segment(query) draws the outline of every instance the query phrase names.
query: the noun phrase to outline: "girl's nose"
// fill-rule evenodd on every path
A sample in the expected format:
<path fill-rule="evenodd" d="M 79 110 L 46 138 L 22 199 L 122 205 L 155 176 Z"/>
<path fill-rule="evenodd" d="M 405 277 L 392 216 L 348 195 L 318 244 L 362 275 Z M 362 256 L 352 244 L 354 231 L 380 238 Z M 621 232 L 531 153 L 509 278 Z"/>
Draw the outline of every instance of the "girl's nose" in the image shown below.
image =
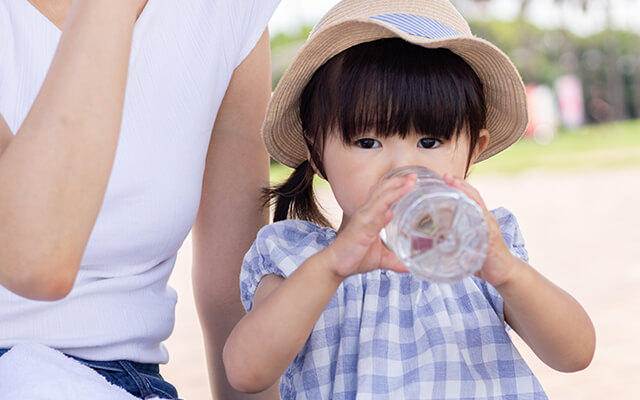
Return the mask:
<path fill-rule="evenodd" d="M 416 165 L 417 161 L 415 152 L 416 146 L 413 140 L 406 138 L 394 137 L 386 141 L 387 158 L 388 170 L 393 170 L 398 168 Z"/>
<path fill-rule="evenodd" d="M 416 163 L 408 152 L 399 151 L 395 154 L 390 163 L 390 170 L 392 170 L 404 167 L 415 165 Z"/>

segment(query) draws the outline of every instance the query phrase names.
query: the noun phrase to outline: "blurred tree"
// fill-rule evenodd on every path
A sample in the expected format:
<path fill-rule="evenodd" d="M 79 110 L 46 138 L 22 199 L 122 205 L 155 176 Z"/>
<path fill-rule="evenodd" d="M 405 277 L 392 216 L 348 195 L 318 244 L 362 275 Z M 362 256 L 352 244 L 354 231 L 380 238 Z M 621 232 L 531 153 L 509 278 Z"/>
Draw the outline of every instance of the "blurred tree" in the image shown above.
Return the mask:
<path fill-rule="evenodd" d="M 294 57 L 299 48 L 303 45 L 309 34 L 312 28 L 311 26 L 300 26 L 297 31 L 290 33 L 279 33 L 271 37 L 272 65 L 272 84 L 274 88 L 278 81 Z"/>
<path fill-rule="evenodd" d="M 605 31 L 587 36 L 577 36 L 567 28 L 577 10 L 593 9 L 597 10 L 604 6 L 610 6 L 611 0 L 556 0 L 555 12 L 562 13 L 563 25 L 556 29 L 542 29 L 526 21 L 527 7 L 531 6 L 533 0 L 517 0 L 522 14 L 516 21 L 505 21 L 490 19 L 487 12 L 482 20 L 471 21 L 472 32 L 494 43 L 509 55 L 521 73 L 525 83 L 535 83 L 553 86 L 558 77 L 568 74 L 578 75 L 583 83 L 583 93 L 588 122 L 598 122 L 629 117 L 640 118 L 640 36 L 634 32 L 616 30 L 609 25 Z M 275 85 L 297 51 L 309 34 L 311 26 L 304 26 L 289 34 L 277 34 L 272 37 L 273 81 Z M 492 0 L 456 0 L 460 8 L 473 2 L 485 6 Z"/>
<path fill-rule="evenodd" d="M 636 117 L 640 116 L 640 93 L 637 92 L 640 88 L 640 70 L 629 81 L 631 89 L 626 91 L 624 71 L 621 65 L 623 61 L 621 50 L 612 26 L 612 7 L 611 0 L 553 0 L 557 11 L 561 17 L 562 23 L 561 33 L 565 38 L 570 35 L 568 26 L 570 19 L 574 17 L 573 13 L 578 9 L 585 11 L 599 6 L 605 10 L 605 33 L 602 37 L 602 47 L 604 51 L 605 83 L 602 90 L 592 94 L 596 97 L 592 100 L 597 104 L 604 103 L 600 109 L 608 112 L 597 112 L 595 118 L 605 120 L 613 120 L 626 119 L 630 115 L 626 106 L 625 97 L 631 97 L 635 105 L 633 113 Z M 572 47 L 573 41 L 565 39 L 560 60 L 565 71 L 572 74 L 585 75 L 578 60 L 577 50 Z M 517 21 L 524 22 L 528 7 L 532 4 L 532 0 L 519 0 L 519 11 Z M 528 49 L 532 42 L 532 37 L 525 35 L 521 36 L 523 48 Z M 491 0 L 470 0 L 473 2 L 485 5 Z M 531 68 L 535 67 L 534 63 Z"/>

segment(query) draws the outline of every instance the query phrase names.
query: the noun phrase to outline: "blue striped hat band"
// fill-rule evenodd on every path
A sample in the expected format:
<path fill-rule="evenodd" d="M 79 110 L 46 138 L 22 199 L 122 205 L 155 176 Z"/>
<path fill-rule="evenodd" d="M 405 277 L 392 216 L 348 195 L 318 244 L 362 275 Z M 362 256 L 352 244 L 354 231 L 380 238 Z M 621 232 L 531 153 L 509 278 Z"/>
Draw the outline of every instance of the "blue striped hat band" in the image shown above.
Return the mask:
<path fill-rule="evenodd" d="M 371 19 L 381 21 L 393 26 L 401 31 L 411 35 L 423 37 L 431 39 L 437 39 L 455 36 L 461 36 L 461 33 L 435 20 L 426 17 L 408 14 L 393 13 L 395 14 L 383 14 L 370 17 Z"/>

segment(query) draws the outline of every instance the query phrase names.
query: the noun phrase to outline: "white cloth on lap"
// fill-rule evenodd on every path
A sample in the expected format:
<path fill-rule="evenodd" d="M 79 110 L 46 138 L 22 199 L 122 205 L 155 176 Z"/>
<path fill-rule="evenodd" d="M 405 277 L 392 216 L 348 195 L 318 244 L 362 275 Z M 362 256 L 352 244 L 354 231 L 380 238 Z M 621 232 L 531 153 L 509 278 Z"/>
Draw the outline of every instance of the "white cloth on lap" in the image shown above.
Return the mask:
<path fill-rule="evenodd" d="M 139 400 L 121 388 L 108 382 L 100 375 L 90 368 L 56 350 L 40 344 L 26 343 L 17 345 L 0 357 L 0 398 L 8 400 L 74 400 L 78 399 L 105 400 Z"/>

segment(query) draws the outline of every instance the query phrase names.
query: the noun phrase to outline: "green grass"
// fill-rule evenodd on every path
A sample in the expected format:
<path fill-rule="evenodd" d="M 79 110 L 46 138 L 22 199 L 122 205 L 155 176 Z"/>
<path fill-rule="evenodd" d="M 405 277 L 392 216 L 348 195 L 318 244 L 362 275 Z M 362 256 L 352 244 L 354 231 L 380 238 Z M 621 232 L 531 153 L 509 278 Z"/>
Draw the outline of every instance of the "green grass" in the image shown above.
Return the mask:
<path fill-rule="evenodd" d="M 501 153 L 472 167 L 472 174 L 502 174 L 517 173 L 532 169 L 539 169 L 563 171 L 572 170 L 610 169 L 634 166 L 640 166 L 640 120 L 620 122 L 587 126 L 574 131 L 560 131 L 550 143 L 542 144 L 526 137 Z M 279 182 L 287 178 L 291 170 L 280 165 L 274 164 L 271 169 L 271 176 L 272 182 Z"/>
<path fill-rule="evenodd" d="M 538 143 L 530 138 L 525 137 L 503 152 L 473 167 L 473 174 L 506 173 L 516 173 L 531 169 L 562 170 L 611 169 L 640 165 L 640 120 L 620 122 L 589 126 L 573 131 L 560 131 L 550 143 L 546 144 Z"/>

